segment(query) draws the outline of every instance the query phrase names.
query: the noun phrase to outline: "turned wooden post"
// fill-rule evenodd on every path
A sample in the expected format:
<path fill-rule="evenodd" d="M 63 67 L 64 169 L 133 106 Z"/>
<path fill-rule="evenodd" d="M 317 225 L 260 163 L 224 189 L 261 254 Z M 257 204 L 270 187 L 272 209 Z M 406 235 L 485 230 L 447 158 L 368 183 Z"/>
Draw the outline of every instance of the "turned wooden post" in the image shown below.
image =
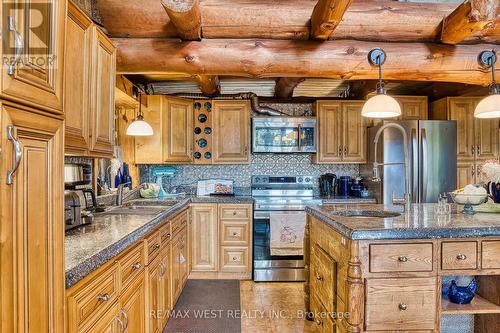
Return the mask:
<path fill-rule="evenodd" d="M 351 256 L 348 263 L 347 292 L 347 312 L 350 314 L 347 320 L 348 325 L 347 332 L 361 332 L 362 330 L 364 307 L 364 286 L 362 278 L 362 274 L 361 263 L 359 257 L 359 247 L 358 242 L 354 241 L 351 244 Z"/>
<path fill-rule="evenodd" d="M 305 308 L 306 312 L 311 312 L 310 305 L 310 286 L 309 282 L 310 272 L 310 229 L 311 219 L 309 215 L 307 215 L 307 219 L 304 232 L 304 250 L 303 248 L 304 256 L 304 273 L 305 277 L 304 288 L 304 296 Z M 313 319 L 308 316 L 307 319 Z"/>

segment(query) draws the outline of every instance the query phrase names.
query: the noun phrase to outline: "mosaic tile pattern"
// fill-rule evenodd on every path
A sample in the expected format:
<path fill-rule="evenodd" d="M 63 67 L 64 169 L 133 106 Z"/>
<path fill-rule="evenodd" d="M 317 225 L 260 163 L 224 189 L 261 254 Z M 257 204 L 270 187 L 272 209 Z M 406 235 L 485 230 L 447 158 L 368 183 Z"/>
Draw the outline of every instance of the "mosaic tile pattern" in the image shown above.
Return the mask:
<path fill-rule="evenodd" d="M 233 179 L 235 187 L 250 187 L 251 175 L 288 175 L 292 176 L 301 175 L 310 175 L 316 178 L 325 173 L 333 173 L 339 176 L 355 176 L 359 175 L 359 167 L 355 164 L 311 164 L 311 154 L 252 154 L 251 159 L 251 163 L 247 165 L 174 165 L 178 171 L 178 175 L 169 180 L 165 180 L 164 186 L 169 188 L 178 186 L 195 185 L 198 180 L 210 178 L 218 178 Z M 152 175 L 152 165 L 140 165 L 140 175 L 141 183 L 156 181 Z"/>

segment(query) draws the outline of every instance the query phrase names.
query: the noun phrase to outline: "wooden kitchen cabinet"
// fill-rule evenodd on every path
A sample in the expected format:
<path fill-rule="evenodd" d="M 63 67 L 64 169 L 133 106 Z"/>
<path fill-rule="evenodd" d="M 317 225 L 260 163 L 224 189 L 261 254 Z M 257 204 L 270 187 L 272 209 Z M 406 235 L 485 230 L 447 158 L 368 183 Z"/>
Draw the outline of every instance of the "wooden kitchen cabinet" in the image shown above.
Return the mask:
<path fill-rule="evenodd" d="M 250 162 L 249 148 L 250 144 L 250 101 L 241 101 L 231 100 L 229 101 L 215 100 L 212 102 L 213 140 L 213 164 L 246 164 Z"/>
<path fill-rule="evenodd" d="M 86 15 L 77 5 L 69 0 L 67 13 L 64 76 L 64 97 L 65 129 L 65 154 L 96 157 L 112 157 L 114 141 L 114 117 L 115 109 L 114 105 L 116 52 L 112 43 L 100 29 Z"/>
<path fill-rule="evenodd" d="M 135 163 L 161 164 L 178 163 L 190 163 L 194 160 L 192 152 L 193 146 L 193 104 L 191 100 L 157 95 L 148 96 L 148 107 L 144 114 L 144 119 L 153 127 L 154 136 L 140 137 L 135 137 Z"/>
<path fill-rule="evenodd" d="M 64 269 L 63 136 L 63 120 L 49 117 L 35 109 L 0 100 L 1 119 L 0 124 L 0 147 L 1 155 L 0 172 L 1 176 L 0 189 L 1 224 L 0 233 L 0 253 L 1 271 L 0 288 L 2 296 L 0 300 L 0 319 L 2 332 L 18 332 L 35 333 L 46 332 L 63 333 L 64 323 L 64 298 L 65 292 Z M 13 170 L 11 180 L 5 176 Z M 15 151 L 19 157 L 16 164 Z"/>
<path fill-rule="evenodd" d="M 101 156 L 108 157 L 113 155 L 114 133 L 114 99 L 116 68 L 116 50 L 110 39 L 96 26 L 93 27 L 92 52 L 91 81 L 90 135 L 90 154 L 94 156 Z"/>
<path fill-rule="evenodd" d="M 318 141 L 317 152 L 313 157 L 313 163 L 362 163 L 366 162 L 366 151 L 365 147 L 366 129 L 367 124 L 365 120 L 361 115 L 361 110 L 364 102 L 358 101 L 316 101 L 316 115 L 318 123 Z"/>
<path fill-rule="evenodd" d="M 168 97 L 170 98 L 166 98 L 165 122 L 163 124 L 163 158 L 164 162 L 189 163 L 193 161 L 193 102 L 190 100 Z"/>
<path fill-rule="evenodd" d="M 394 96 L 395 99 L 400 103 L 402 114 L 400 117 L 395 118 L 395 120 L 428 120 L 428 96 Z"/>
<path fill-rule="evenodd" d="M 6 15 L 12 15 L 12 19 L 16 32 L 7 30 L 7 21 L 3 25 L 3 37 L 8 37 L 4 45 L 13 45 L 12 49 L 4 47 L 2 56 L 12 58 L 8 66 L 2 66 L 1 83 L 1 97 L 23 104 L 57 114 L 61 114 L 63 105 L 63 70 L 66 2 L 57 0 L 38 1 L 28 0 L 2 1 L 4 13 L 4 20 L 8 19 Z M 16 35 L 21 43 L 20 47 L 15 47 Z M 19 57 L 15 57 L 16 51 L 20 50 Z"/>
<path fill-rule="evenodd" d="M 500 119 L 480 119 L 474 118 L 474 109 L 481 99 L 481 97 L 447 97 L 431 103 L 431 118 L 439 120 L 455 120 L 457 123 L 457 187 L 460 188 L 480 181 L 480 166 L 487 160 L 499 158 L 499 137 Z"/>
<path fill-rule="evenodd" d="M 145 318 L 146 314 L 145 309 L 145 302 L 144 273 L 135 278 L 131 285 L 123 292 L 120 298 L 120 309 L 118 315 L 124 326 L 124 329 L 123 333 L 145 333 Z"/>
<path fill-rule="evenodd" d="M 64 97 L 65 129 L 65 152 L 70 154 L 81 155 L 87 154 L 89 147 L 90 105 L 90 69 L 92 41 L 92 22 L 79 7 L 69 0 L 68 5 L 66 29 L 65 57 L 64 68 Z"/>
<path fill-rule="evenodd" d="M 217 204 L 193 204 L 191 208 L 192 220 L 192 242 L 191 263 L 192 271 L 218 271 L 218 229 L 217 208 Z"/>
<path fill-rule="evenodd" d="M 161 262 L 159 257 L 146 267 L 146 331 L 149 333 L 156 333 L 160 332 L 162 312 L 161 295 L 162 297 L 161 282 L 165 269 Z"/>
<path fill-rule="evenodd" d="M 172 272 L 174 272 L 174 268 L 172 263 L 171 252 L 171 248 L 170 243 L 163 251 L 161 255 L 161 264 L 166 272 L 160 277 L 159 284 L 159 290 L 160 294 L 159 298 L 161 313 L 159 313 L 158 318 L 160 322 L 160 327 L 164 327 L 168 319 L 168 311 L 172 309 L 175 302 L 172 301 Z"/>
<path fill-rule="evenodd" d="M 121 320 L 118 315 L 119 310 L 117 302 L 112 307 L 103 314 L 96 323 L 96 324 L 86 331 L 77 331 L 77 333 L 116 333 L 123 332 L 124 324 Z"/>

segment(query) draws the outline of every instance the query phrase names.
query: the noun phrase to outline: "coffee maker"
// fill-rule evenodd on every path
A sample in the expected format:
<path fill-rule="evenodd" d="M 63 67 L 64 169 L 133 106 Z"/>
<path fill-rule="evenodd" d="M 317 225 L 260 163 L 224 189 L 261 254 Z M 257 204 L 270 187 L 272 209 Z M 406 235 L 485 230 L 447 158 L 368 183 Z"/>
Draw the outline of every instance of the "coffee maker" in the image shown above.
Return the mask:
<path fill-rule="evenodd" d="M 64 165 L 65 181 L 65 230 L 67 230 L 92 223 L 93 219 L 92 213 L 96 211 L 97 207 L 97 203 L 95 194 L 91 187 L 92 185 L 92 165 L 69 163 Z"/>

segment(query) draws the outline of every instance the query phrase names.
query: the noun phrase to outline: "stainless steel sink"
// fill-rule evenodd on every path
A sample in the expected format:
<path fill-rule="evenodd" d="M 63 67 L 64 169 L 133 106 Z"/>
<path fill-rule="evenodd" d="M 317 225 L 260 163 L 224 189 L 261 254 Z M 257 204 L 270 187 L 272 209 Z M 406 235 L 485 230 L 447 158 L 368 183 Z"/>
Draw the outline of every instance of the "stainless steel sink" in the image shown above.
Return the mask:
<path fill-rule="evenodd" d="M 400 213 L 391 211 L 366 210 L 351 210 L 349 211 L 341 211 L 333 212 L 332 215 L 342 216 L 344 217 L 367 218 L 386 218 L 397 217 L 401 215 Z"/>

